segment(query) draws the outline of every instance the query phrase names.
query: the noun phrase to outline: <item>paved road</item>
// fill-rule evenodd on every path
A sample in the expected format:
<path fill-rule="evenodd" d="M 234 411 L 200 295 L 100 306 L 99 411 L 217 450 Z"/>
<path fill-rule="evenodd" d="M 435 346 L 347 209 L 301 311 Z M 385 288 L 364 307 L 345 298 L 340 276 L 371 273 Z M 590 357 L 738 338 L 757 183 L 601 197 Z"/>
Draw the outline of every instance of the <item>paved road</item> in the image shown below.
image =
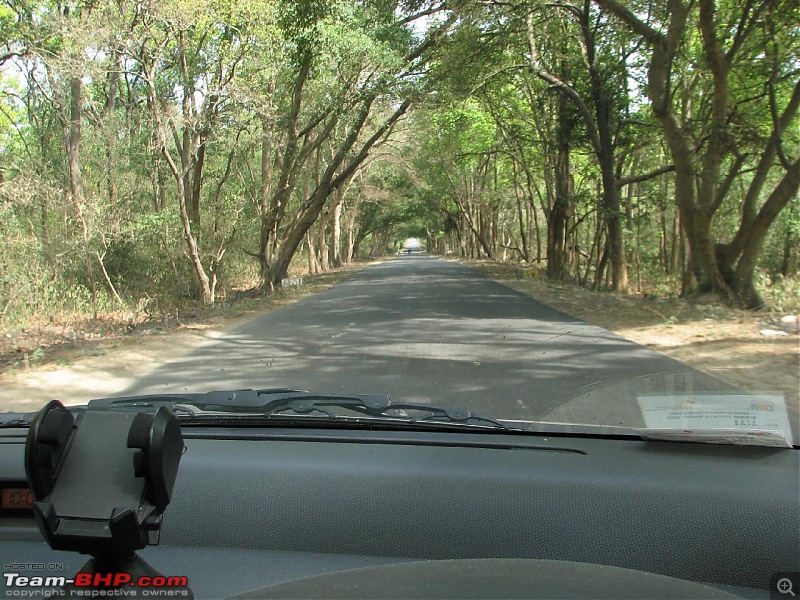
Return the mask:
<path fill-rule="evenodd" d="M 565 420 L 589 423 L 640 425 L 640 414 L 635 401 L 636 393 L 720 388 L 720 382 L 690 369 L 686 365 L 555 310 L 513 290 L 489 280 L 463 265 L 424 256 L 404 256 L 366 269 L 334 287 L 278 311 L 254 319 L 231 330 L 209 344 L 162 367 L 126 390 L 125 394 L 262 387 L 295 387 L 319 392 L 384 393 L 396 399 L 464 407 L 500 418 Z"/>

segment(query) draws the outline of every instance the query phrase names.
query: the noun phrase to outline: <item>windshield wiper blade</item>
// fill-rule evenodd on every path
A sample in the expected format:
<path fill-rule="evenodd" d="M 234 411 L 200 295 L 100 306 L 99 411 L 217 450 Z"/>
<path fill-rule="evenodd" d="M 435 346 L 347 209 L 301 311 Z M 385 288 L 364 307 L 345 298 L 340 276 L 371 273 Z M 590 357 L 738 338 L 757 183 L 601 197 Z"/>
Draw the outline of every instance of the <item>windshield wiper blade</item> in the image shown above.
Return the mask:
<path fill-rule="evenodd" d="M 241 410 L 248 407 L 255 408 L 264 404 L 265 399 L 260 396 L 276 396 L 283 397 L 298 394 L 309 394 L 305 390 L 291 388 L 275 388 L 259 390 L 246 389 L 222 391 L 212 391 L 204 393 L 165 393 L 95 399 L 88 402 L 87 407 L 91 409 L 123 409 L 156 408 L 163 406 L 170 406 L 175 403 L 185 403 L 197 406 L 201 405 L 206 406 L 217 405 L 222 407 L 226 410 Z"/>
<path fill-rule="evenodd" d="M 6 412 L 4 413 L 0 413 L 0 428 L 26 427 L 29 426 L 34 417 L 39 413 L 35 412 L 27 412 L 23 413 L 19 412 Z"/>
<path fill-rule="evenodd" d="M 321 414 L 333 419 L 344 419 L 354 417 L 334 410 L 341 409 L 372 418 L 408 423 L 442 423 L 495 428 L 507 430 L 512 428 L 496 420 L 461 408 L 446 407 L 422 403 L 394 402 L 386 395 L 360 394 L 346 395 L 313 393 L 308 391 L 288 388 L 277 389 L 216 391 L 200 394 L 172 394 L 111 398 L 89 402 L 88 409 L 125 410 L 155 409 L 163 405 L 170 407 L 181 419 L 190 418 L 204 419 L 217 417 L 264 418 L 291 413 L 301 415 Z"/>

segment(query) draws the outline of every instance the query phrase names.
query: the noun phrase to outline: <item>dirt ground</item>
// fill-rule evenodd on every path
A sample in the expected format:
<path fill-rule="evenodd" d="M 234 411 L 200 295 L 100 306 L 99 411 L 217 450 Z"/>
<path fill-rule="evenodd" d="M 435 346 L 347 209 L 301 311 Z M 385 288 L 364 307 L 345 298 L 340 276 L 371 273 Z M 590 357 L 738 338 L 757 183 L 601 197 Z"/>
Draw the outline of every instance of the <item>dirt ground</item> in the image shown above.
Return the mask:
<path fill-rule="evenodd" d="M 110 318 L 96 323 L 49 323 L 22 331 L 0 332 L 0 411 L 35 411 L 51 399 L 57 398 L 66 404 L 80 404 L 94 398 L 117 395 L 139 378 L 147 374 L 168 360 L 181 356 L 211 341 L 223 331 L 242 321 L 277 310 L 306 296 L 326 289 L 372 263 L 354 263 L 332 272 L 311 276 L 304 276 L 302 285 L 284 288 L 270 295 L 239 299 L 233 303 L 207 308 L 194 308 L 161 318 L 147 320 L 132 328 L 123 321 Z"/>
<path fill-rule="evenodd" d="M 527 294 L 561 311 L 614 332 L 632 341 L 649 347 L 717 377 L 741 389 L 753 392 L 783 392 L 788 407 L 800 413 L 800 324 L 796 315 L 782 315 L 733 309 L 713 300 L 690 303 L 685 300 L 644 297 L 638 295 L 620 296 L 607 292 L 594 292 L 572 284 L 560 284 L 544 279 L 540 272 L 488 261 L 462 261 L 496 281 Z"/>

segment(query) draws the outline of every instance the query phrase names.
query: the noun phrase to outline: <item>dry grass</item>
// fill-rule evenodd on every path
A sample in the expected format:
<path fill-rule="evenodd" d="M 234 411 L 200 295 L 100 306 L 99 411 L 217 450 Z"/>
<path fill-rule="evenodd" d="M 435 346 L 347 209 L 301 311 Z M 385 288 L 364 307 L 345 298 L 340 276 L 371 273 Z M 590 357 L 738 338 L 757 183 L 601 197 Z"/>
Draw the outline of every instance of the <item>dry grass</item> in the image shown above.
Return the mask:
<path fill-rule="evenodd" d="M 89 315 L 73 315 L 59 319 L 33 319 L 23 328 L 0 331 L 0 381 L 7 380 L 20 372 L 28 372 L 32 369 L 54 363 L 65 365 L 81 357 L 105 354 L 110 348 L 128 345 L 145 335 L 158 334 L 179 329 L 206 329 L 223 326 L 230 321 L 276 310 L 303 297 L 331 286 L 354 272 L 365 268 L 369 263 L 354 263 L 329 272 L 315 275 L 303 274 L 303 285 L 279 289 L 269 294 L 252 295 L 244 289 L 230 291 L 223 300 L 208 308 L 188 299 L 167 303 L 157 309 L 151 304 L 141 311 L 121 310 L 102 314 L 95 320 Z M 293 278 L 301 274 L 292 272 Z"/>

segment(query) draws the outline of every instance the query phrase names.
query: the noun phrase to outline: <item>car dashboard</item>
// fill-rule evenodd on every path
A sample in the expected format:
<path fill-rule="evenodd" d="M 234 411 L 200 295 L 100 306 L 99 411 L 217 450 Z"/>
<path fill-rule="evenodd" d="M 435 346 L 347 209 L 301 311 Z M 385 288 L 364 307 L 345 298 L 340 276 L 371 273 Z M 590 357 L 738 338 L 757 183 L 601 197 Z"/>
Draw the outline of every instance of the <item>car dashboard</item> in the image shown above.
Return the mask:
<path fill-rule="evenodd" d="M 528 576 L 539 568 L 567 584 L 582 579 L 603 598 L 604 575 L 557 569 L 574 563 L 635 571 L 704 584 L 709 597 L 769 598 L 776 574 L 799 570 L 800 458 L 799 450 L 641 440 L 623 437 L 436 431 L 397 431 L 380 429 L 183 427 L 184 451 L 171 503 L 164 513 L 158 542 L 139 553 L 163 574 L 186 576 L 195 598 L 260 597 L 329 597 L 335 588 L 323 576 L 356 577 L 366 572 L 376 573 L 387 586 L 385 597 L 407 597 L 415 590 L 392 591 L 385 570 L 444 564 L 445 570 L 411 577 L 469 581 L 452 566 L 465 565 L 473 575 L 509 567 Z M 0 551 L 6 572 L 74 574 L 87 557 L 48 548 L 30 513 L 3 512 L 0 518 Z M 0 486 L 25 486 L 25 428 L 0 429 Z M 535 577 L 515 597 L 557 597 L 558 581 L 538 589 Z M 498 584 L 490 591 L 473 588 L 470 597 L 508 597 L 509 589 Z M 299 596 L 283 586 L 299 581 L 311 582 Z M 3 579 L 1 596 L 12 591 Z M 432 595 L 430 586 L 417 595 Z"/>

